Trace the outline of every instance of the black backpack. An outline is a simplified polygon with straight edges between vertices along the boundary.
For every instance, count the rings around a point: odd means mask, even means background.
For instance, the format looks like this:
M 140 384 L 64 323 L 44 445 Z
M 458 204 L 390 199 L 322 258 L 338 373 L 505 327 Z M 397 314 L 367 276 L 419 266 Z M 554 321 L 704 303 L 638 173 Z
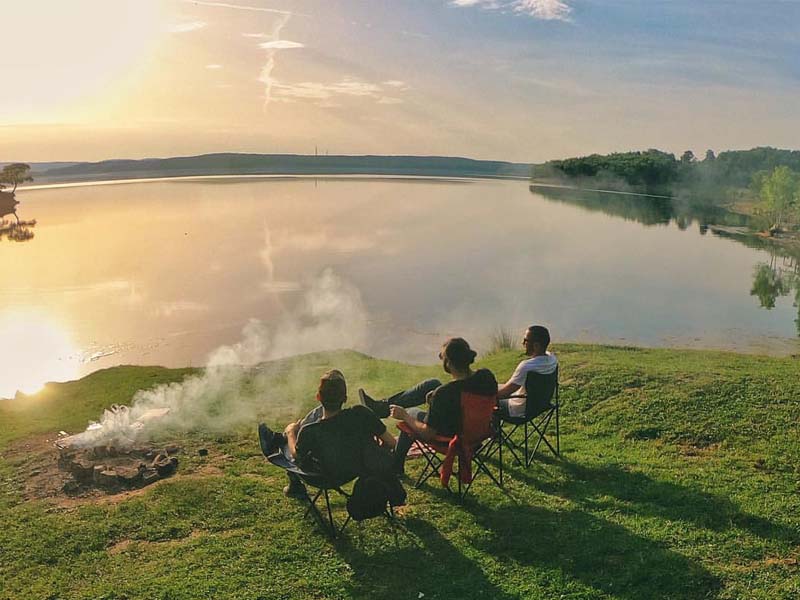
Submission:
M 392 475 L 365 475 L 358 478 L 354 486 L 352 495 L 347 499 L 347 511 L 354 520 L 359 521 L 379 516 L 384 513 L 387 503 L 393 506 L 404 506 L 407 495 L 405 490 L 397 477 Z

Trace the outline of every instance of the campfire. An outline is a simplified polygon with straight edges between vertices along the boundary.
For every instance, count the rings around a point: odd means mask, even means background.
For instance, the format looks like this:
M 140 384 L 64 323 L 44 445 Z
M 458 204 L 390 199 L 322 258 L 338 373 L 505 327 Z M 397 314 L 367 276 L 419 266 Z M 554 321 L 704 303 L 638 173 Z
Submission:
M 65 492 L 76 492 L 83 488 L 95 487 L 110 492 L 141 488 L 171 475 L 177 470 L 178 460 L 175 454 L 180 450 L 174 446 L 159 450 L 147 448 L 123 449 L 108 447 L 80 448 L 68 446 L 59 448 L 60 453 L 58 463 L 60 469 L 72 475 L 73 479 L 65 484 Z
M 73 493 L 90 488 L 98 488 L 112 493 L 143 487 L 170 476 L 177 470 L 179 448 L 173 446 L 157 449 L 140 443 L 139 435 L 146 422 L 162 418 L 167 414 L 168 410 L 151 410 L 133 419 L 127 406 L 115 406 L 105 412 L 103 423 L 94 423 L 83 433 L 72 436 L 62 435 L 55 444 L 59 452 L 58 466 L 60 470 L 71 475 L 72 479 L 65 484 L 64 491 Z

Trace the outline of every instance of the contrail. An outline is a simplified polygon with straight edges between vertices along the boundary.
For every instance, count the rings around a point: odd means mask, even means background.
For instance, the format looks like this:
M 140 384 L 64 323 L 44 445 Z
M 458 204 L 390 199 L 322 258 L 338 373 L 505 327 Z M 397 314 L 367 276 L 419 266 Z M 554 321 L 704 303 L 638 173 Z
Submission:
M 259 12 L 264 12 L 276 14 L 289 15 L 294 14 L 301 16 L 307 17 L 311 15 L 299 13 L 293 13 L 289 11 L 269 8 L 251 6 L 201 0 L 183 0 L 183 2 L 204 6 L 226 8 L 238 10 L 245 10 Z
M 276 47 L 268 50 L 267 60 L 261 71 L 259 78 L 265 85 L 264 103 L 262 107 L 266 110 L 271 100 L 273 81 L 271 74 L 275 65 L 275 54 L 278 50 Z M 288 22 L 292 15 L 291 13 L 284 13 L 276 22 L 271 33 L 271 41 L 275 41 L 280 39 L 280 34 L 282 30 Z

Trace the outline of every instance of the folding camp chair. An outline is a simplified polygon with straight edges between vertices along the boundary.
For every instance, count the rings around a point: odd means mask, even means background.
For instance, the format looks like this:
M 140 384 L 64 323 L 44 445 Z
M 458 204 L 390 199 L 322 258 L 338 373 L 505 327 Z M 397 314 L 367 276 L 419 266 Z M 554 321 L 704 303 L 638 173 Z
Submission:
M 345 481 L 333 481 L 320 474 L 304 471 L 286 457 L 283 452 L 279 451 L 267 457 L 270 463 L 290 473 L 297 475 L 304 484 L 317 490 L 313 496 L 307 495 L 308 506 L 303 518 L 311 514 L 327 534 L 335 539 L 338 535 L 342 533 L 351 520 L 349 514 L 341 526 L 337 526 L 334 520 L 330 500 L 330 491 L 336 491 L 345 498 L 349 498 L 350 494 L 344 491 L 343 486 L 355 479 L 355 477 Z M 325 501 L 327 520 L 317 506 L 317 502 L 323 497 Z
M 507 448 L 519 465 L 528 468 L 543 441 L 555 456 L 560 457 L 560 430 L 559 415 L 560 409 L 559 398 L 558 369 L 554 373 L 546 375 L 532 372 L 528 372 L 525 384 L 526 396 L 525 415 L 514 417 L 500 414 L 499 426 L 500 478 L 501 484 L 503 480 L 503 447 Z M 547 438 L 548 428 L 555 416 L 555 448 Z M 523 439 L 521 443 L 514 441 L 513 436 L 520 427 L 523 431 Z M 529 450 L 531 440 L 535 435 L 535 443 L 531 452 Z M 511 425 L 510 430 L 504 429 L 505 424 Z M 524 396 L 510 396 L 515 399 Z
M 496 406 L 496 397 L 462 393 L 460 400 L 462 422 L 460 431 L 453 436 L 437 436 L 430 440 L 421 440 L 405 422 L 398 423 L 398 428 L 412 438 L 413 445 L 425 460 L 425 465 L 415 484 L 415 489 L 419 487 L 435 474 L 439 477 L 444 487 L 451 491 L 449 485 L 450 474 L 455 473 L 458 482 L 457 495 L 463 500 L 479 473 L 484 473 L 497 485 L 502 488 L 501 484 L 488 468 L 486 458 L 493 453 L 492 448 L 495 444 L 499 444 L 499 437 L 494 429 L 493 418 Z M 458 469 L 453 471 L 452 466 L 457 459 Z

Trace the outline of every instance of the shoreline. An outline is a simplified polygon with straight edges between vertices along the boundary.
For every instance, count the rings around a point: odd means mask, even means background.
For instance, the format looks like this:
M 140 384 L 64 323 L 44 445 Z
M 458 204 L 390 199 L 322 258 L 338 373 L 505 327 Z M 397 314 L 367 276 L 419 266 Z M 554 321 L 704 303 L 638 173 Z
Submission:
M 35 191 L 45 189 L 54 189 L 144 183 L 178 181 L 205 181 L 242 179 L 287 180 L 318 180 L 323 179 L 356 181 L 366 179 L 371 181 L 380 180 L 390 180 L 450 181 L 455 182 L 491 180 L 506 181 L 528 181 L 527 177 L 509 175 L 451 174 L 437 174 L 433 175 L 409 173 L 254 173 L 228 174 L 206 174 L 142 176 L 111 178 L 95 178 L 46 182 L 41 184 L 19 186 L 16 191 Z

